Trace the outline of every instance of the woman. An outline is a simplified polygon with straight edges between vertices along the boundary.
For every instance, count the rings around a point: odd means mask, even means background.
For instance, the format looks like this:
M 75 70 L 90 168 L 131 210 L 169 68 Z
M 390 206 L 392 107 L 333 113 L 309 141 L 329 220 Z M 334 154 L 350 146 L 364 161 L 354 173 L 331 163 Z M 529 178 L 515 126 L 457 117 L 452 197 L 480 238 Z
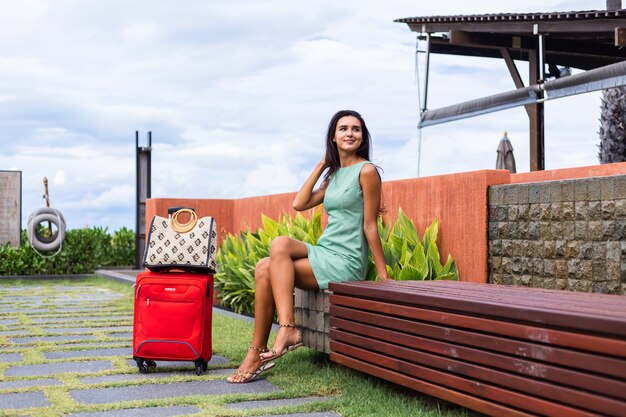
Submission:
M 388 279 L 377 223 L 381 205 L 381 179 L 375 166 L 369 162 L 370 134 L 361 115 L 355 111 L 343 110 L 335 114 L 329 124 L 326 140 L 326 153 L 324 159 L 318 163 L 295 197 L 293 208 L 300 212 L 323 204 L 328 216 L 328 225 L 315 246 L 284 236 L 276 238 L 271 243 L 270 256 L 259 261 L 255 271 L 255 323 L 252 343 L 247 354 L 239 368 L 227 381 L 233 383 L 245 383 L 253 380 L 264 371 L 274 366 L 273 360 L 302 346 L 301 335 L 294 322 L 293 292 L 295 287 L 306 290 L 327 290 L 329 282 L 360 280 L 365 278 L 368 255 L 368 245 L 372 253 L 379 278 Z M 279 328 L 272 350 L 266 348 L 275 310 L 278 316 Z M 319 188 L 314 191 L 314 186 L 327 168 L 328 170 Z

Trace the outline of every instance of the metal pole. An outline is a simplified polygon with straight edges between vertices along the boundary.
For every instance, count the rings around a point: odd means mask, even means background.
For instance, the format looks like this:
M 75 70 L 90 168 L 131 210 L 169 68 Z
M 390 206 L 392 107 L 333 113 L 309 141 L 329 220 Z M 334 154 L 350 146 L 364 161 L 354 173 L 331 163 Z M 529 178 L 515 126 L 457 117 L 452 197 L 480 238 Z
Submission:
M 152 138 L 151 131 L 149 131 L 148 134 L 148 146 L 147 161 L 146 186 L 146 199 L 151 197 L 151 148 Z
M 422 112 L 428 111 L 427 110 L 428 87 L 429 81 L 429 73 L 430 51 L 430 34 L 426 32 L 426 60 L 425 77 L 424 96 Z
M 148 132 L 148 147 L 139 147 L 139 132 L 136 131 L 136 182 L 136 214 L 135 255 L 135 268 L 141 269 L 141 263 L 145 248 L 146 234 L 146 223 L 145 219 L 146 211 L 146 200 L 151 197 L 151 132 Z
M 538 55 L 539 71 L 538 78 L 537 82 L 541 84 L 544 82 L 545 72 L 545 49 L 544 38 L 542 34 L 540 33 L 538 24 L 533 24 L 533 34 L 538 36 Z
M 140 165 L 139 131 L 135 131 L 135 136 L 136 148 L 135 146 L 136 154 L 136 214 L 135 237 L 135 269 L 140 269 L 141 260 L 142 254 L 140 253 L 142 244 L 140 236 L 140 191 L 141 186 Z
M 429 80 L 430 47 L 430 34 L 426 32 L 425 34 L 426 46 L 425 54 L 426 58 L 425 65 L 424 90 L 423 96 L 423 100 L 421 100 L 420 117 L 421 119 L 422 114 L 427 111 L 428 84 Z M 417 177 L 420 177 L 421 158 L 422 130 L 418 125 L 418 150 L 417 173 Z M 416 66 L 419 59 L 416 52 Z M 418 77 L 418 96 L 419 94 L 419 76 Z M 419 70 L 416 68 L 416 71 L 419 75 Z

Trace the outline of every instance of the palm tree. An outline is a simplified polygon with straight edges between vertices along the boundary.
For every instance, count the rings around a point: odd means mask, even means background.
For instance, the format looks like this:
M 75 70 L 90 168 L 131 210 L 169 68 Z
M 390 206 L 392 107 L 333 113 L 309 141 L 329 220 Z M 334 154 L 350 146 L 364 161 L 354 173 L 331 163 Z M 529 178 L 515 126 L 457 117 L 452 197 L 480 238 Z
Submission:
M 601 164 L 626 161 L 626 87 L 615 88 L 604 90 L 602 98 L 599 135 L 600 137 L 599 152 L 598 156 Z

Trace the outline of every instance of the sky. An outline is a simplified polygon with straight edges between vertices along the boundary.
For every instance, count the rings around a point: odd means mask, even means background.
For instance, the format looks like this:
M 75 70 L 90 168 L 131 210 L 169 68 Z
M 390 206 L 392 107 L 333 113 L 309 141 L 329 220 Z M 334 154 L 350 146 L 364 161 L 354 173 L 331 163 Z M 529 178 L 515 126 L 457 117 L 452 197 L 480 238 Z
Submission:
M 105 227 L 110 231 L 135 227 L 135 131 L 139 132 L 139 146 L 148 146 L 147 133 L 152 131 L 152 197 L 237 198 L 296 191 L 324 154 L 324 138 L 329 119 L 339 109 L 355 109 L 362 114 L 372 135 L 372 160 L 383 169 L 383 181 L 417 177 L 419 101 L 415 70 L 416 33 L 394 19 L 418 16 L 465 14 L 535 12 L 605 9 L 605 1 L 576 1 L 528 0 L 522 3 L 490 0 L 431 2 L 388 0 L 305 1 L 297 0 L 183 0 L 176 2 L 161 0 L 0 0 L 0 170 L 22 171 L 22 222 L 24 228 L 29 214 L 44 204 L 42 178 L 48 177 L 51 203 L 64 214 L 68 228 Z M 497 146 L 505 130 L 513 144 L 518 172 L 529 172 L 528 118 L 523 107 L 426 128 L 422 132 L 420 177 L 495 168 Z M 550 169 L 597 164 L 600 92 L 545 102 L 545 166 Z M 516 88 L 503 60 L 435 55 L 431 56 L 428 107 L 432 109 Z M 526 63 L 517 62 L 521 75 L 527 79 Z

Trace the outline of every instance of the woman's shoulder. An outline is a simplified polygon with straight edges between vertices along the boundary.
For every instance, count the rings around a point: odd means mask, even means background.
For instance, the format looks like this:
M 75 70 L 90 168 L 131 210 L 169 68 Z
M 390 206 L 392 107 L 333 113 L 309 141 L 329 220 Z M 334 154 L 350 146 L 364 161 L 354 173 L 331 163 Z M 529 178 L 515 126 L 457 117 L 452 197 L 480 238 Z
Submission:
M 373 179 L 380 180 L 380 174 L 377 167 L 370 161 L 363 161 L 361 162 L 362 166 L 360 172 L 360 177 L 366 179 Z
M 361 171 L 362 170 L 372 170 L 372 169 L 376 170 L 376 166 L 370 161 L 368 160 L 364 160 L 358 163 L 362 165 Z
M 361 172 L 370 173 L 368 172 L 375 173 L 373 172 L 378 172 L 378 167 L 372 162 L 368 160 L 364 160 L 359 163 L 360 165 L 361 163 Z

